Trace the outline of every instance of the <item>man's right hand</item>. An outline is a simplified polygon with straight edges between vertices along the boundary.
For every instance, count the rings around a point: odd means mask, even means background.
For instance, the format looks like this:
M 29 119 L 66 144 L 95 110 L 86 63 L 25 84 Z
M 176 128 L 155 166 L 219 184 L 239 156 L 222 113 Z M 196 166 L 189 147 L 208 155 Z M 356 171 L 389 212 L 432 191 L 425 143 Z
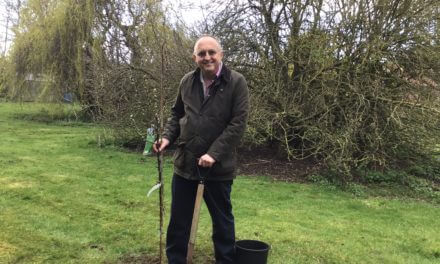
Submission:
M 157 153 L 157 152 L 161 152 L 162 151 L 168 146 L 170 142 L 169 140 L 165 138 L 162 138 L 160 139 L 153 144 L 153 151 Z

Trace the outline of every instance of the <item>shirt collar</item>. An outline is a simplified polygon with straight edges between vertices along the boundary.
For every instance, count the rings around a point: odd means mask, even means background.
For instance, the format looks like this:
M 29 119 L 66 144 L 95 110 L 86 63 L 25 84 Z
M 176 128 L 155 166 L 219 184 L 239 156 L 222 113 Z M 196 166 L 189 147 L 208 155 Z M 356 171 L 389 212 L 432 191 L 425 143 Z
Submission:
M 222 61 L 221 63 L 220 61 L 220 65 L 218 70 L 216 74 L 217 78 L 220 76 L 223 65 Z
M 222 63 L 221 62 L 221 66 L 219 70 L 220 71 L 219 76 L 218 78 L 222 78 L 225 82 L 229 82 L 231 78 L 231 72 L 228 68 L 227 66 Z M 198 67 L 194 70 L 193 75 L 193 76 L 199 78 L 197 79 L 201 80 L 201 74 L 202 76 L 201 69 Z

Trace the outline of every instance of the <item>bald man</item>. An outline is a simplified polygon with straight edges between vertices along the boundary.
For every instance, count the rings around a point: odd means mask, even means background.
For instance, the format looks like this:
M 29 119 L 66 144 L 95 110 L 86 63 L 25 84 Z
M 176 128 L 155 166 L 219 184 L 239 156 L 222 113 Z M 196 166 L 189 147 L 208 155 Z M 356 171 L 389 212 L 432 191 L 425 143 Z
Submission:
M 235 230 L 230 195 L 236 168 L 236 149 L 244 133 L 249 109 L 248 89 L 245 78 L 239 73 L 226 67 L 222 62 L 223 56 L 223 50 L 218 40 L 211 36 L 203 36 L 195 42 L 193 56 L 197 69 L 185 75 L 180 82 L 179 91 L 162 138 L 153 148 L 157 152 L 162 151 L 175 142 L 177 147 L 174 157 L 174 173 L 172 181 L 172 199 L 170 220 L 167 233 L 167 249 L 168 264 L 186 264 L 186 256 L 197 188 L 199 177 L 198 173 L 206 174 L 204 199 L 212 219 L 214 251 L 217 264 L 234 263 L 235 247 Z

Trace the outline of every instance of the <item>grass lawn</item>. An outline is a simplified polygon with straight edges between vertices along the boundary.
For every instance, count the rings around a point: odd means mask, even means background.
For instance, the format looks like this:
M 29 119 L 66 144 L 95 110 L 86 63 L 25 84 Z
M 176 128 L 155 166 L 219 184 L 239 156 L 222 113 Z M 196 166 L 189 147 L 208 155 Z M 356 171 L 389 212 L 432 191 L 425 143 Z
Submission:
M 16 114 L 38 111 L 39 105 L 0 103 L 0 217 L 0 263 L 139 263 L 147 256 L 157 255 L 158 233 L 158 193 L 146 198 L 147 190 L 156 183 L 155 158 L 143 158 L 141 154 L 125 152 L 112 147 L 97 148 L 96 135 L 100 128 L 90 124 L 57 122 L 53 123 L 32 122 L 14 118 Z M 438 204 L 402 197 L 391 198 L 367 196 L 359 197 L 331 186 L 275 182 L 268 178 L 239 176 L 234 183 L 232 197 L 236 220 L 237 239 L 260 239 L 271 245 L 269 264 L 308 263 L 440 263 L 440 209 Z M 212 259 L 211 229 L 208 211 L 203 207 L 196 244 L 195 263 L 209 263 Z M 170 201 L 170 177 L 172 173 L 172 161 L 167 159 L 165 169 L 167 214 Z

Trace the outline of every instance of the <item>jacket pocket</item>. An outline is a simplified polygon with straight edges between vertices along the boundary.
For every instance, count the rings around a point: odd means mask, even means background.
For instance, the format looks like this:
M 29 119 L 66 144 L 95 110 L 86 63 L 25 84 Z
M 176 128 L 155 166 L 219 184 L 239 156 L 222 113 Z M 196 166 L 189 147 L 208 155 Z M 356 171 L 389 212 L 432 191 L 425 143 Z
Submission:
M 176 151 L 174 155 L 174 165 L 180 170 L 191 175 L 194 173 L 196 164 L 196 159 L 193 153 L 190 151 L 185 147 L 186 143 L 180 143 L 178 146 Z
M 189 117 L 190 116 L 186 115 L 185 116 L 180 119 L 179 118 L 180 136 L 178 136 L 182 139 L 187 140 L 191 137 L 191 129 L 189 129 L 188 125 L 188 121 Z
M 220 162 L 216 162 L 213 167 L 212 169 L 214 174 L 220 175 L 232 173 L 235 169 L 236 165 L 236 155 L 230 153 Z
M 183 168 L 184 166 L 184 144 L 180 143 L 179 143 L 173 157 L 175 166 L 180 167 L 178 168 Z

